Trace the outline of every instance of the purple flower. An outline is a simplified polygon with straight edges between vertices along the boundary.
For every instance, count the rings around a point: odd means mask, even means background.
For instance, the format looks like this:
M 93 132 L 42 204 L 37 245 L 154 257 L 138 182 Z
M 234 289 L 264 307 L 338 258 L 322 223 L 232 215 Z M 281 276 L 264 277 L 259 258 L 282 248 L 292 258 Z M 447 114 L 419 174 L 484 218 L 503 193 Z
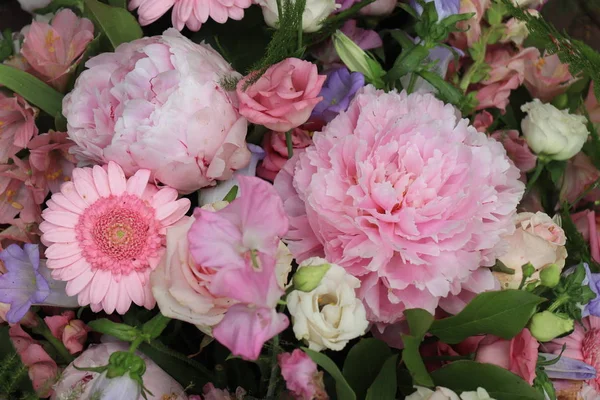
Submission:
M 600 273 L 591 273 L 588 264 L 584 263 L 584 267 L 586 272 L 586 277 L 582 283 L 589 285 L 590 289 L 596 294 L 596 297 L 590 301 L 584 308 L 582 313 L 582 317 L 585 317 L 589 315 L 600 317 Z
M 428 3 L 434 1 L 436 10 L 438 15 L 438 22 L 452 15 L 459 13 L 460 9 L 460 0 L 428 0 L 424 0 Z M 424 8 L 415 0 L 411 0 L 410 3 L 411 7 L 415 9 L 419 14 L 422 14 Z
M 593 379 L 596 377 L 596 371 L 594 367 L 581 361 L 562 356 L 555 364 L 544 366 L 544 370 L 550 379 L 586 380 Z M 545 353 L 539 353 L 546 361 L 555 359 L 557 355 Z
M 33 304 L 40 304 L 64 307 L 74 307 L 78 305 L 76 298 L 67 296 L 65 292 L 66 283 L 57 281 L 51 278 L 50 271 L 45 265 L 45 260 L 40 260 L 38 245 L 25 244 L 23 249 L 14 243 L 0 253 L 0 258 L 8 272 L 0 276 L 0 302 L 11 304 L 6 317 L 9 323 L 17 323 L 22 319 Z
M 327 73 L 328 76 L 323 86 L 319 95 L 324 98 L 314 109 L 310 118 L 322 120 L 328 123 L 342 111 L 346 111 L 351 101 L 359 89 L 365 85 L 365 77 L 359 72 L 350 72 L 347 68 L 343 67 L 331 71 Z

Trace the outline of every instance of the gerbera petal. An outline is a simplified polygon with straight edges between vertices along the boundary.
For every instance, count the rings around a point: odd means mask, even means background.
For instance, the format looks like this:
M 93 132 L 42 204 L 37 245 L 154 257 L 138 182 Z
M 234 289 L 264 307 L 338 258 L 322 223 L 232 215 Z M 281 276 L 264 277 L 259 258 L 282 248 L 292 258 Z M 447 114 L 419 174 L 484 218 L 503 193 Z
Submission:
M 127 293 L 130 299 L 136 304 L 143 307 L 144 301 L 144 290 L 143 286 L 138 277 L 136 273 L 131 273 L 123 277 L 122 282 L 125 286 Z
M 73 172 L 74 179 L 73 180 L 74 185 L 77 192 L 84 201 L 91 205 L 100 197 L 93 183 L 84 177 L 86 174 L 80 169 L 75 169 Z
M 117 302 L 118 296 L 118 284 L 113 280 L 109 280 L 109 287 L 107 293 L 102 302 L 102 306 L 104 311 L 108 314 L 114 313 Z
M 84 209 L 76 205 L 67 198 L 64 194 L 60 193 L 57 193 L 52 196 L 51 200 L 64 209 L 69 210 L 77 214 L 81 214 L 82 213 Z
M 55 243 L 50 246 L 46 249 L 45 254 L 47 258 L 56 259 L 61 259 L 69 257 L 76 255 L 81 254 L 81 250 L 78 243 L 68 243 L 70 244 Z
M 113 195 L 118 196 L 125 192 L 126 188 L 126 182 L 125 175 L 121 167 L 117 164 L 113 162 L 109 162 L 108 167 L 108 172 L 109 186 L 111 191 Z
M 155 209 L 163 205 L 176 200 L 178 196 L 178 194 L 176 190 L 169 188 L 165 188 L 160 190 L 155 194 L 150 202 L 151 206 L 155 208 Z
M 174 203 L 178 206 L 174 209 L 172 213 L 162 218 L 159 218 L 163 226 L 169 226 L 175 223 L 181 219 L 186 214 L 190 207 L 190 202 L 188 198 L 183 198 L 178 200 Z M 158 214 L 158 209 L 157 212 Z
M 90 288 L 91 287 L 87 286 L 78 294 L 78 301 L 80 305 L 89 305 L 90 303 Z M 98 311 L 94 311 L 93 305 L 91 305 L 92 311 L 96 312 Z
M 131 306 L 132 301 L 127 292 L 126 283 L 123 278 L 119 283 L 119 290 L 117 299 L 116 310 L 119 314 L 125 314 Z
M 76 254 L 62 258 L 48 258 L 47 263 L 48 268 L 53 269 L 59 269 L 67 267 L 76 262 L 80 259 L 82 259 L 82 254 Z M 47 258 L 49 256 L 46 254 Z M 60 244 L 63 245 L 65 244 Z
M 112 279 L 112 274 L 110 271 L 102 270 L 98 270 L 95 275 L 91 283 L 90 293 L 90 297 L 91 303 L 101 303 L 106 295 Z
M 72 296 L 76 295 L 88 285 L 95 275 L 95 271 L 89 270 L 85 270 L 82 274 L 67 282 L 66 291 L 67 295 Z
M 99 195 L 102 197 L 109 197 L 111 194 L 111 192 L 107 172 L 102 167 L 98 166 L 94 166 L 92 171 L 94 179 L 94 183 Z
M 77 191 L 73 182 L 67 182 L 61 186 L 61 193 L 72 203 L 78 208 L 84 210 L 89 206 L 81 197 Z
M 76 214 L 68 212 L 53 211 L 45 214 L 44 216 L 45 220 L 54 224 L 58 226 L 69 228 L 74 228 L 78 222 L 79 216 Z
M 75 230 L 66 228 L 57 228 L 48 231 L 43 234 L 43 238 L 45 241 L 57 243 L 69 243 L 77 241 L 77 236 Z
M 65 281 L 69 281 L 79 276 L 88 270 L 91 270 L 89 263 L 85 259 L 81 258 L 72 264 L 64 268 L 58 269 L 54 271 L 54 275 L 59 279 Z
M 146 169 L 140 169 L 130 178 L 128 180 L 126 186 L 126 191 L 131 194 L 141 197 L 147 187 L 151 172 Z

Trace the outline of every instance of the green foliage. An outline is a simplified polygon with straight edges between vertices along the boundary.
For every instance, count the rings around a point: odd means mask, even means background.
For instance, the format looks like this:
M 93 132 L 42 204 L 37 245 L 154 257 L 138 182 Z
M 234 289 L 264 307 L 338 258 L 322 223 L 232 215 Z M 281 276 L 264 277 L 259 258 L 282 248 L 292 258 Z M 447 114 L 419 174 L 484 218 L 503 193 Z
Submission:
M 518 376 L 507 370 L 495 365 L 479 363 L 473 361 L 461 360 L 449 364 L 433 372 L 432 375 L 435 385 L 449 388 L 459 393 L 466 391 L 475 391 L 479 387 L 485 388 L 491 398 L 498 400 L 543 400 L 544 396 L 539 392 Z
M 438 337 L 441 341 L 451 344 L 458 343 L 470 336 L 481 334 L 492 334 L 507 339 L 516 336 L 526 325 L 538 306 L 545 300 L 529 292 L 517 290 L 506 290 L 482 293 L 477 296 L 458 314 L 452 317 L 434 321 L 428 331 Z
M 318 365 L 330 374 L 336 382 L 337 399 L 350 400 L 356 400 L 357 396 L 338 367 L 329 357 L 324 354 L 302 347 L 302 350 Z
M 15 399 L 35 399 L 39 398 L 35 394 L 30 380 L 29 380 L 27 367 L 22 364 L 19 356 L 13 346 L 9 336 L 9 326 L 4 326 L 0 328 L 0 398 Z
M 372 385 L 368 389 L 366 397 L 366 400 L 387 400 L 396 399 L 396 393 L 397 389 L 396 382 L 396 367 L 398 355 L 392 355 L 386 360 Z
M 595 294 L 588 285 L 581 285 L 586 277 L 586 271 L 583 264 L 578 264 L 571 273 L 564 275 L 558 285 L 552 288 L 548 297 L 554 299 L 547 310 L 551 312 L 561 313 L 575 320 L 581 320 L 581 316 L 582 306 L 586 305 L 591 300 L 595 298 Z
M 107 37 L 113 49 L 124 43 L 129 42 L 141 38 L 143 35 L 142 29 L 133 15 L 124 8 L 111 6 L 100 2 L 97 0 L 84 0 L 84 15 L 94 22 L 96 29 Z
M 566 248 L 569 260 L 574 263 L 584 262 L 589 264 L 592 269 L 598 271 L 598 265 L 591 256 L 588 243 L 584 238 L 577 228 L 571 217 L 568 204 L 565 203 L 560 211 L 562 227 L 568 240 L 566 242 Z
M 10 29 L 6 29 L 0 33 L 0 62 L 1 62 L 10 57 L 13 53 L 14 48 L 12 38 L 12 32 Z
M 94 331 L 109 335 L 124 341 L 131 342 L 135 340 L 139 336 L 140 332 L 137 328 L 124 324 L 116 323 L 105 318 L 94 320 L 88 323 L 88 326 Z
M 432 379 L 427 371 L 419 351 L 420 344 L 435 318 L 428 312 L 422 309 L 410 309 L 403 312 L 408 322 L 410 330 L 410 335 L 406 334 L 401 335 L 404 345 L 404 349 L 402 353 L 402 360 L 411 374 L 415 385 L 430 387 L 434 386 Z
M 322 24 L 321 28 L 318 32 L 306 35 L 308 44 L 311 46 L 328 39 L 338 30 L 343 26 L 344 22 L 357 16 L 360 10 L 364 7 L 374 2 L 376 0 L 363 0 L 354 4 L 349 8 L 333 15 L 327 18 Z
M 343 375 L 354 391 L 358 399 L 364 399 L 371 385 L 382 371 L 382 368 L 391 354 L 390 348 L 382 341 L 372 338 L 366 338 L 354 345 L 346 357 L 343 368 Z
M 59 9 L 64 8 L 70 8 L 75 12 L 81 14 L 83 11 L 84 6 L 83 5 L 83 0 L 53 0 L 45 7 L 34 10 L 36 14 L 45 15 L 45 14 L 56 13 Z

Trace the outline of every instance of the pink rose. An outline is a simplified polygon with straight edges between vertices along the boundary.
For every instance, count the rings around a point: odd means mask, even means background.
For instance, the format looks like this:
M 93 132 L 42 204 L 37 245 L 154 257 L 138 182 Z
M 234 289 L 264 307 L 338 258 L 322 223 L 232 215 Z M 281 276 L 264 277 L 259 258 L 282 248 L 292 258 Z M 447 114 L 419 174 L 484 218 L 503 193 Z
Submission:
M 300 349 L 296 349 L 291 353 L 282 353 L 278 355 L 278 362 L 281 369 L 281 373 L 286 383 L 286 387 L 294 394 L 296 399 L 304 400 L 321 399 L 328 399 L 328 396 L 324 389 L 323 376 L 323 372 L 319 372 L 314 361 Z
M 44 320 L 52 333 L 52 335 L 61 340 L 70 353 L 74 354 L 82 351 L 87 338 L 87 333 L 91 330 L 82 320 L 74 320 L 75 314 L 73 311 L 67 311 L 59 315 L 45 317 Z
M 265 151 L 266 155 L 262 162 L 257 169 L 257 176 L 270 181 L 274 180 L 277 174 L 288 160 L 287 142 L 284 134 L 280 132 L 271 131 L 264 135 L 262 144 Z M 312 144 L 312 138 L 309 133 L 296 127 L 292 132 L 292 141 L 293 153 L 295 154 Z
M 548 102 L 558 95 L 566 92 L 570 85 L 574 83 L 577 79 L 574 78 L 569 71 L 568 65 L 560 62 L 557 54 L 545 55 L 537 59 L 529 58 L 525 60 L 525 85 L 533 98 L 538 98 L 544 102 Z
M 496 131 L 490 136 L 502 143 L 507 152 L 508 157 L 514 162 L 515 166 L 521 170 L 523 176 L 527 172 L 535 168 L 537 161 L 537 156 L 532 153 L 526 141 L 523 137 L 519 136 L 519 132 L 516 130 L 510 130 L 506 131 Z
M 572 204 L 595 182 L 600 178 L 600 172 L 591 162 L 587 155 L 582 152 L 580 152 L 572 158 L 568 160 L 566 168 L 561 180 L 560 197 L 561 203 L 567 201 Z M 591 194 L 585 197 L 598 197 Z
M 317 97 L 327 76 L 318 74 L 317 66 L 313 63 L 295 58 L 289 58 L 272 66 L 254 83 L 245 89 L 245 84 L 250 75 L 239 81 L 236 90 L 240 103 L 239 110 L 240 114 L 246 117 L 251 123 L 263 125 L 269 129 L 279 132 L 285 132 L 306 122 L 315 106 L 323 97 Z
M 75 144 L 68 137 L 66 133 L 51 131 L 47 133 L 39 135 L 30 141 L 28 145 L 29 151 L 29 162 L 31 166 L 32 172 L 39 180 L 44 182 L 52 193 L 56 193 L 60 191 L 60 186 L 65 182 L 71 179 L 73 169 L 76 167 L 77 161 L 75 157 L 69 151 Z
M 480 342 L 477 352 L 475 360 L 479 362 L 497 365 L 510 371 L 521 377 L 531 385 L 534 380 L 536 375 L 535 371 L 537 362 L 539 342 L 531 335 L 529 330 L 525 328 L 517 336 L 510 340 L 506 340 L 490 335 Z
M 0 91 L 0 163 L 4 164 L 19 151 L 27 147 L 29 142 L 34 136 L 38 134 L 38 129 L 35 122 L 38 111 L 32 107 L 21 97 L 17 95 L 9 96 Z
M 476 114 L 474 118 L 473 125 L 476 129 L 480 132 L 486 133 L 488 128 L 491 126 L 494 121 L 492 114 L 485 110 Z
M 29 29 L 24 33 L 25 37 L 21 51 L 28 63 L 39 77 L 59 91 L 64 91 L 68 82 L 69 74 L 72 70 L 71 66 L 78 63 L 88 43 L 94 39 L 94 27 L 91 21 L 86 18 L 79 18 L 69 9 L 63 9 L 55 15 L 51 24 L 33 21 Z
M 600 124 L 600 105 L 595 95 L 594 90 L 594 83 L 592 82 L 589 89 L 586 99 L 584 103 L 591 120 L 595 124 Z
M 20 325 L 17 324 L 10 327 L 9 334 L 15 348 L 20 357 L 22 362 L 29 369 L 29 376 L 33 384 L 33 387 L 40 397 L 45 398 L 49 396 L 52 392 L 52 387 L 58 375 L 58 367 L 56 363 L 46 352 L 41 345 L 22 329 Z

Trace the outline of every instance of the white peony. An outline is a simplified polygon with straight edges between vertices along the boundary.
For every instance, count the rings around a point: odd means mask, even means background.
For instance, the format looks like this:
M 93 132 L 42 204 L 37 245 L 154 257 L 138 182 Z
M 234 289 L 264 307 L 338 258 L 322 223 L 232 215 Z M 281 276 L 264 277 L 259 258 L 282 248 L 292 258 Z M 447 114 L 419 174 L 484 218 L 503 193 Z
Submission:
M 522 121 L 521 125 L 523 133 L 531 149 L 539 155 L 552 160 L 566 160 L 572 157 L 580 151 L 588 137 L 589 133 L 586 126 L 586 119 L 584 116 L 574 115 L 565 110 L 560 110 L 550 104 L 544 104 L 538 99 L 534 99 L 533 101 L 525 104 L 521 107 L 522 111 L 528 114 Z
M 317 287 L 309 292 L 294 290 L 287 297 L 287 307 L 292 317 L 294 334 L 298 340 L 306 340 L 311 350 L 320 351 L 326 348 L 333 350 L 342 350 L 350 340 L 363 335 L 368 327 L 365 308 L 362 303 L 356 296 L 355 291 L 360 285 L 360 281 L 345 271 L 345 269 L 335 264 L 330 264 L 330 267 Z M 305 260 L 298 269 L 309 266 L 329 264 L 325 259 L 315 257 Z
M 338 7 L 335 0 L 307 0 L 303 16 L 303 31 L 308 32 L 317 32 L 321 27 L 323 19 L 324 20 Z M 264 18 L 267 25 L 277 28 L 279 17 L 277 4 L 277 0 L 255 0 L 254 2 L 262 8 Z

